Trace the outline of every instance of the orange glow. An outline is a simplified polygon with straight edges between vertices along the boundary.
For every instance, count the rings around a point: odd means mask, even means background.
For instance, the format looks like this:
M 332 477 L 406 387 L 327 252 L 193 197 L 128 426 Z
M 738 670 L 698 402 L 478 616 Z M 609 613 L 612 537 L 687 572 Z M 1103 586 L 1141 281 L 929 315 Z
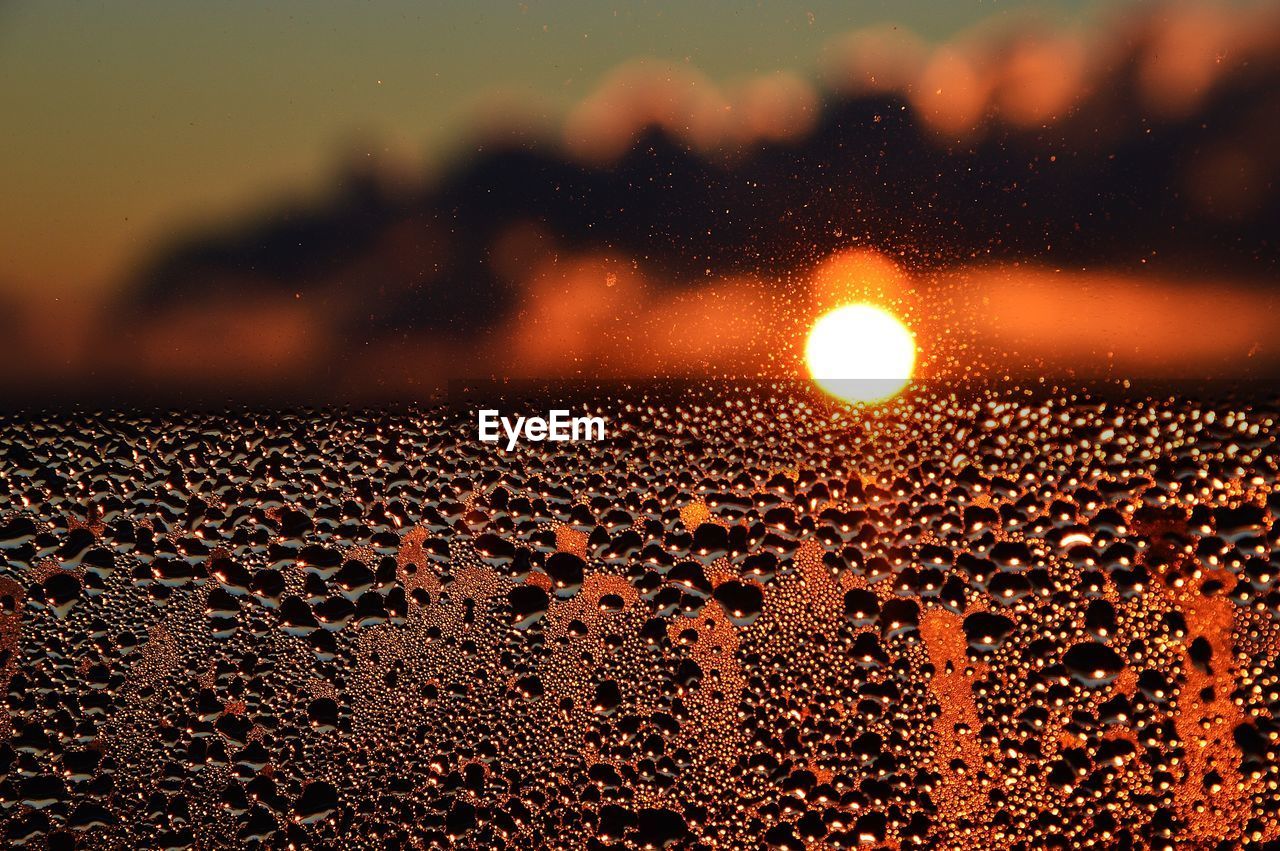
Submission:
M 860 248 L 839 251 L 827 258 L 815 269 L 812 280 L 812 305 L 815 311 L 825 312 L 842 305 L 863 302 L 875 304 L 895 303 L 912 285 L 910 278 L 896 262 L 878 251 Z

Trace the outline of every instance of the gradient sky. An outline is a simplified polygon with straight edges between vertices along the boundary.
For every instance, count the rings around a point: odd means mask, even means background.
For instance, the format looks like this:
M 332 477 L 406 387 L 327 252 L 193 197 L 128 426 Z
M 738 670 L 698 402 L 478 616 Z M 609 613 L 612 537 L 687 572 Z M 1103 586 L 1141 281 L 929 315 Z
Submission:
M 176 230 L 223 220 L 268 198 L 313 191 L 329 182 L 341 158 L 368 153 L 419 167 L 456 154 L 477 114 L 477 105 L 505 93 L 548 122 L 589 91 L 610 68 L 641 55 L 688 61 L 717 80 L 787 69 L 813 75 L 824 41 L 853 29 L 895 21 L 936 42 L 982 21 L 1037 10 L 1068 21 L 1087 17 L 1086 0 L 1028 3 L 967 0 L 808 0 L 804 3 L 616 2 L 565 0 L 558 2 L 194 2 L 190 0 L 139 0 L 129 3 L 43 1 L 0 4 L 0 187 L 0 295 L 46 293 L 71 301 L 95 301 Z

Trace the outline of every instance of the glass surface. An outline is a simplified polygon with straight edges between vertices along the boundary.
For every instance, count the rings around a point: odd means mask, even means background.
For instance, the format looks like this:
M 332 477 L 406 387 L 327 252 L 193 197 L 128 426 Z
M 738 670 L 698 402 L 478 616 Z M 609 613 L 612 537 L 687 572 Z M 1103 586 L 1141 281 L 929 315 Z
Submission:
M 1280 842 L 1280 449 L 1280 7 L 1278 3 L 660 2 L 47 2 L 0 3 L 0 845 L 37 848 L 1269 848 Z

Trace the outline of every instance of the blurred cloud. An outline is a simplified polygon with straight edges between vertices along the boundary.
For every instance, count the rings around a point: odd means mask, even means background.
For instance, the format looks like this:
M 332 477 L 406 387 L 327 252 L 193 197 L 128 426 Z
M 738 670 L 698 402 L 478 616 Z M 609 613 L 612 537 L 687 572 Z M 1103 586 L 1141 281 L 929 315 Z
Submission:
M 1190 280 L 1103 272 L 1090 273 L 1031 268 L 966 270 L 960 282 L 972 299 L 971 325 L 976 340 L 1005 360 L 1031 368 L 1045 364 L 1039 371 L 1090 378 L 1140 377 L 1195 380 L 1275 375 L 1280 363 L 1280 293 L 1204 278 Z
M 630 150 L 644 132 L 657 129 L 690 148 L 708 155 L 730 146 L 777 142 L 808 134 L 816 118 L 819 97 L 813 86 L 795 74 L 783 72 L 745 79 L 723 88 L 695 69 L 680 63 L 639 60 L 627 63 L 612 72 L 591 95 L 571 111 L 566 122 L 565 143 L 570 152 L 598 164 L 607 164 Z

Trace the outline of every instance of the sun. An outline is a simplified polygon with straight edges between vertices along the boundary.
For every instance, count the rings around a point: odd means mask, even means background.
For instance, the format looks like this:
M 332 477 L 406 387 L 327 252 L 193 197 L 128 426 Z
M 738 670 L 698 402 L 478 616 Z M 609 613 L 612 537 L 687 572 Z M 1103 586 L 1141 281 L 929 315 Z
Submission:
M 814 324 L 808 336 L 805 353 L 807 367 L 816 384 L 829 394 L 851 402 L 869 403 L 883 401 L 899 393 L 911 378 L 916 358 L 915 342 L 911 331 L 892 314 L 875 305 L 860 303 L 842 306 L 820 317 Z

